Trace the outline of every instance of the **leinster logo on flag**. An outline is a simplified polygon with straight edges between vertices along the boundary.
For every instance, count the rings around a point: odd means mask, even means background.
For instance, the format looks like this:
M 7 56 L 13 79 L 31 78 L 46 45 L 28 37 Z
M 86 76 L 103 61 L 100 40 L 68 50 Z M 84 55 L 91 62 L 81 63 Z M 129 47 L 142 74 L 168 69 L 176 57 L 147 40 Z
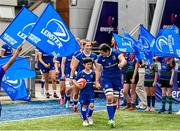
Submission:
M 55 45 L 56 44 L 58 48 L 62 47 L 62 45 L 63 47 L 62 42 L 67 42 L 71 39 L 70 38 L 69 34 L 66 28 L 62 22 L 56 19 L 52 19 L 48 21 L 45 27 L 45 29 L 44 27 L 41 31 L 42 34 L 48 38 L 47 42 L 52 45 Z
M 79 45 L 76 40 L 75 38 L 69 30 L 65 23 L 58 13 L 56 11 L 51 4 L 48 4 L 46 8 L 38 20 L 36 24 L 31 33 L 27 39 L 28 41 L 41 50 L 48 54 L 55 56 L 61 56 L 61 57 L 65 56 L 69 56 L 79 49 Z
M 24 40 L 25 40 L 32 29 L 36 23 L 30 23 L 25 26 L 24 27 L 22 30 L 17 33 L 17 37 L 18 36 Z
M 13 48 L 15 48 L 15 50 L 18 46 L 22 44 L 29 34 L 33 28 L 36 23 L 36 22 L 38 18 L 37 16 L 32 13 L 32 12 L 25 8 L 22 8 L 22 9 L 15 18 L 9 25 L 3 33 L 2 32 L 1 38 L 4 42 Z

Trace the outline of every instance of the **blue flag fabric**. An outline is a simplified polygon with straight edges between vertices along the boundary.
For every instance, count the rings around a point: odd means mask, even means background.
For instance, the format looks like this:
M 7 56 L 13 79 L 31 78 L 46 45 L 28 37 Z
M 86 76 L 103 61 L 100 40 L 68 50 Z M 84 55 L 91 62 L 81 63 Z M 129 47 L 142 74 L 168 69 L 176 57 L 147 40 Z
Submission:
M 158 34 L 156 39 L 156 43 L 154 47 L 155 53 L 156 55 L 160 56 L 177 57 L 179 58 L 180 56 L 180 45 L 179 34 L 179 30 L 176 26 L 172 26 L 172 27 L 164 29 L 161 29 Z
M 131 41 L 125 38 L 124 38 L 117 34 L 113 33 L 113 36 L 115 40 L 118 47 L 119 51 L 124 52 L 134 52 L 133 48 L 132 47 Z
M 153 35 L 151 34 L 150 33 L 147 29 L 145 29 L 143 25 L 140 25 L 140 33 L 139 40 L 138 40 L 142 46 L 143 54 L 144 52 L 145 60 L 149 63 L 147 64 L 151 64 L 153 60 L 154 55 L 154 51 L 155 39 Z
M 23 79 L 14 80 L 10 80 L 7 76 L 8 75 L 5 75 L 2 80 L 1 85 L 1 86 L 5 91 L 7 94 L 11 99 L 11 100 L 15 101 L 16 100 L 21 100 L 28 101 L 31 99 L 28 97 L 28 93 L 26 87 L 25 80 Z
M 141 42 L 136 41 L 129 33 L 125 32 L 124 33 L 125 38 L 129 40 L 130 42 L 131 40 L 131 44 L 134 50 L 134 54 L 139 62 L 140 60 L 145 59 L 145 57 L 144 53 L 142 49 L 143 49 L 142 46 L 143 45 L 139 43 Z
M 36 76 L 36 72 L 35 71 L 31 69 L 29 61 L 28 62 L 27 58 L 19 57 L 17 57 L 15 61 L 7 71 L 6 74 L 10 80 L 13 80 L 27 78 L 31 78 Z M 0 66 L 2 66 L 8 62 L 11 57 L 12 56 L 6 56 L 8 57 L 4 57 L 0 58 Z
M 27 9 L 25 8 L 23 8 L 19 13 L 9 25 L 3 33 L 2 32 L 1 38 L 4 42 L 13 48 L 15 48 L 15 49 L 20 46 L 29 34 L 32 29 L 34 26 L 38 18 L 37 16 Z
M 56 56 L 68 56 L 72 54 L 76 51 L 80 49 L 80 47 L 75 38 L 69 30 L 65 24 L 63 20 L 53 7 L 52 8 L 51 4 L 48 4 L 46 8 L 41 16 L 38 20 L 37 24 L 36 25 L 27 39 L 27 41 L 28 41 L 41 50 L 51 55 Z

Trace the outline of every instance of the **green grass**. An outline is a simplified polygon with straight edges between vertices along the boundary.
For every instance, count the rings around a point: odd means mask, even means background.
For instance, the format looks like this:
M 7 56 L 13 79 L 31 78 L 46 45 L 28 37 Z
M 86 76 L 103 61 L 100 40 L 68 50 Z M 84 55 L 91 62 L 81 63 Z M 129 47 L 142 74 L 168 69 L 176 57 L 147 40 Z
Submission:
M 66 116 L 56 116 L 44 118 L 34 119 L 32 120 L 16 121 L 5 123 L 1 123 L 0 126 L 0 130 L 109 130 L 111 129 L 107 124 L 107 114 L 105 111 L 101 111 L 93 114 L 95 125 L 87 127 L 83 127 L 82 124 L 79 114 L 70 115 Z M 176 130 L 180 129 L 180 116 L 173 114 L 166 114 L 150 113 L 134 111 L 118 111 L 117 110 L 115 119 L 116 123 L 116 128 L 112 128 L 113 131 L 114 130 Z

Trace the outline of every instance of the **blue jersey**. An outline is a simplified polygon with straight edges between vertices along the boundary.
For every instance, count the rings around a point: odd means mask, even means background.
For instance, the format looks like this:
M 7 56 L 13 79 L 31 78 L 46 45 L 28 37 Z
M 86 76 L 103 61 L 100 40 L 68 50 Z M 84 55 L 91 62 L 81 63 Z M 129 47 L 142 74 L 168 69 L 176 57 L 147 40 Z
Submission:
M 102 78 L 114 78 L 118 77 L 118 79 L 121 75 L 121 72 L 118 66 L 119 62 L 119 59 L 118 58 L 120 54 L 118 51 L 112 50 L 112 52 L 111 52 L 109 57 L 104 57 L 101 55 L 100 54 L 97 60 L 97 63 L 101 65 L 103 68 L 101 77 L 102 75 Z
M 73 57 L 75 57 L 79 54 L 83 52 L 80 50 L 79 50 L 77 51 L 73 54 Z
M 42 56 L 42 60 L 47 64 L 51 64 L 49 65 L 53 64 L 54 66 L 53 58 L 54 57 L 42 51 L 38 51 L 40 52 Z
M 76 57 L 76 58 L 79 62 L 79 66 L 77 72 L 79 72 L 83 70 L 84 68 L 83 63 L 83 59 L 89 58 L 92 59 L 92 60 L 94 63 L 97 58 L 97 55 L 94 53 L 92 53 L 88 56 L 85 55 L 84 52 L 79 53 Z
M 2 79 L 5 73 L 5 71 L 1 66 L 0 69 L 0 85 L 2 80 Z
M 42 59 L 45 63 L 50 65 L 49 68 L 46 68 L 42 63 L 38 62 L 38 66 L 44 74 L 45 73 L 46 73 L 50 71 L 51 70 L 55 70 L 55 68 L 53 60 L 53 56 L 50 55 L 42 51 L 38 51 L 41 53 L 42 57 Z
M 66 56 L 65 69 L 65 73 L 67 78 L 71 77 L 70 76 L 71 71 L 70 64 L 71 66 L 72 55 L 67 57 Z
M 1 47 L 4 52 L 5 50 L 4 56 L 7 56 L 12 55 L 13 51 L 12 47 L 11 47 L 6 44 L 5 44 Z
M 87 82 L 86 86 L 80 91 L 80 95 L 85 94 L 94 94 L 93 85 L 94 80 L 95 82 L 95 72 L 91 71 L 90 73 L 86 73 L 83 69 L 82 71 L 78 73 L 75 79 L 75 80 L 79 80 L 80 78 L 84 78 Z
M 79 50 L 77 51 L 73 54 L 74 59 L 75 58 L 76 58 L 78 54 L 82 53 L 82 50 Z M 79 63 L 76 69 L 77 72 L 79 69 Z

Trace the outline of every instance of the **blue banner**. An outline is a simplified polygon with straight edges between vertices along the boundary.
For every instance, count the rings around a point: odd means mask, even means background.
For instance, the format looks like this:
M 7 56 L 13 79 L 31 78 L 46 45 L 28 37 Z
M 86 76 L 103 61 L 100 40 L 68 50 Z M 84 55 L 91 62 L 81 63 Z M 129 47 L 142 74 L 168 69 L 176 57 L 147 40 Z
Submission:
M 31 33 L 27 39 L 28 41 L 41 50 L 51 55 L 56 56 L 68 56 L 72 54 L 80 48 L 75 38 L 69 30 L 65 24 L 63 20 L 53 7 L 52 8 L 51 4 L 48 4 L 46 8 L 40 18 L 39 18 L 37 23 Z
M 11 100 L 15 101 L 16 100 L 23 100 L 27 101 L 31 99 L 28 97 L 28 93 L 26 87 L 25 80 L 23 79 L 15 80 L 11 80 L 5 75 L 2 80 L 1 85 L 1 86 L 5 91 L 7 94 L 11 99 Z
M 131 44 L 133 43 L 131 41 L 127 39 L 122 37 L 119 35 L 113 33 L 113 36 L 115 40 L 118 47 L 119 51 L 124 52 L 134 52 L 134 51 Z
M 155 47 L 154 45 L 155 54 L 159 56 L 163 56 L 176 57 L 180 57 L 180 47 L 179 32 L 178 28 L 174 26 L 172 26 L 172 27 L 164 29 L 161 29 L 158 34 L 156 40 Z
M 6 72 L 6 77 L 7 75 L 9 79 L 13 80 L 27 78 L 31 78 L 36 76 L 36 72 L 35 71 L 31 69 L 29 61 L 28 62 L 27 58 L 19 57 L 17 57 L 15 61 L 11 66 Z M 4 57 L 0 58 L 0 66 L 2 66 L 8 62 L 11 57 L 12 56 L 6 56 L 8 57 Z
M 153 35 L 151 34 L 150 33 L 147 29 L 145 29 L 143 25 L 140 25 L 140 33 L 139 40 L 138 40 L 142 46 L 143 52 L 145 56 L 146 61 L 147 59 L 148 64 L 151 64 L 153 60 L 154 55 L 154 51 L 155 39 Z
M 129 40 L 130 42 L 131 40 L 131 44 L 134 50 L 134 54 L 139 61 L 142 60 L 146 59 L 145 58 L 145 56 L 143 50 L 142 44 L 138 41 L 137 41 L 130 35 L 128 34 L 130 33 L 124 32 L 124 34 L 125 38 Z
M 27 37 L 32 29 L 36 23 L 38 17 L 32 13 L 32 12 L 25 8 L 23 8 L 15 18 L 9 25 L 3 33 L 2 32 L 1 38 L 4 42 L 13 48 L 15 48 L 15 49 L 20 46 Z

